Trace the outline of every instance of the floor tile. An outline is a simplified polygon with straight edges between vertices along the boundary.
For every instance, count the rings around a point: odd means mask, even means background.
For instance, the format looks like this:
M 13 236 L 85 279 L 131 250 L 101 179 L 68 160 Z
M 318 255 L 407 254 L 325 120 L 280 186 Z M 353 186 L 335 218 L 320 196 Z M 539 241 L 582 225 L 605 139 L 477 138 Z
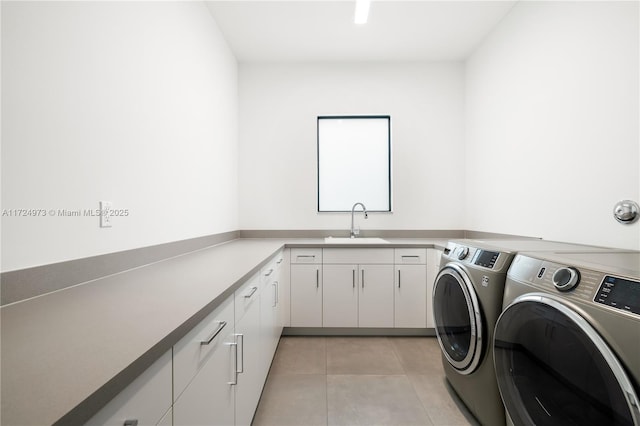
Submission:
M 326 337 L 327 359 L 327 374 L 403 374 L 404 371 L 389 339 L 385 337 L 353 337 L 349 338 L 339 337 Z
M 324 337 L 289 337 L 281 337 L 271 368 L 270 374 L 326 374 L 326 345 Z
M 400 337 L 390 339 L 393 345 L 394 350 L 406 374 L 434 374 L 442 372 L 440 348 L 435 337 Z
M 478 424 L 461 401 L 447 383 L 445 378 L 444 371 L 439 375 L 408 375 L 408 378 L 411 382 L 429 417 L 435 426 L 465 426 L 470 425 L 475 426 Z
M 374 425 L 378 426 L 387 425 L 399 426 L 404 425 L 431 425 L 430 420 L 415 392 L 411 384 L 405 375 L 327 375 L 328 425 Z
M 446 381 L 437 338 L 413 337 L 312 337 L 286 336 L 281 338 L 253 423 L 258 426 L 357 425 L 379 426 L 392 425 L 477 426 L 478 424 Z
M 326 375 L 298 374 L 290 375 L 269 375 L 258 407 L 252 425 L 257 426 L 264 426 L 268 425 L 277 426 L 302 426 L 327 425 Z

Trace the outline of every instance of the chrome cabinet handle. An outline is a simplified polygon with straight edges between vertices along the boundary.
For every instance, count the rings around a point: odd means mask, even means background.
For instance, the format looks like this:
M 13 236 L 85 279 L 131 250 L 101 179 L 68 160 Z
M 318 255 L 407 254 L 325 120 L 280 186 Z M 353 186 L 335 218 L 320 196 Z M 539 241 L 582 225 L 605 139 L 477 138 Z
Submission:
M 138 421 L 137 419 L 134 419 L 130 420 L 125 420 L 123 424 L 123 426 L 136 426 L 138 425 Z
M 401 272 L 402 271 L 398 270 L 398 288 L 401 288 Z
M 240 360 L 241 360 L 240 364 L 240 368 L 239 369 L 236 362 L 236 373 L 243 373 L 244 367 L 244 335 L 239 333 L 234 335 L 238 338 L 241 343 L 240 350 L 239 348 L 240 354 Z
M 365 286 L 365 271 L 366 270 L 362 269 L 362 286 L 363 290 Z
M 421 256 L 415 255 L 401 255 L 402 260 L 403 259 L 408 258 L 418 258 Z
M 250 298 L 258 289 L 258 287 L 254 287 L 256 286 L 252 287 L 250 292 L 247 294 L 243 296 L 246 298 Z
M 319 269 L 316 269 L 316 288 L 319 288 Z
M 352 271 L 352 287 L 355 288 L 355 272 L 356 272 L 354 268 Z
M 227 325 L 227 321 L 217 321 L 219 325 L 217 329 L 215 330 L 213 334 L 208 340 L 204 340 L 199 343 L 202 345 L 209 345 L 222 330 Z
M 272 306 L 274 309 L 277 305 L 277 282 L 274 282 L 272 285 L 274 289 L 274 302 Z
M 225 343 L 228 345 L 234 348 L 234 355 L 233 360 L 234 358 L 234 364 L 232 373 L 233 377 L 234 377 L 232 381 L 226 382 L 230 385 L 237 385 L 237 373 L 238 375 L 237 369 L 237 365 L 238 351 L 237 344 L 236 342 L 233 342 L 229 343 Z
M 283 262 L 283 258 L 280 258 L 277 262 L 278 265 L 282 263 Z
M 264 275 L 268 277 L 269 276 L 273 273 L 274 269 L 270 268 L 268 272 L 264 274 Z

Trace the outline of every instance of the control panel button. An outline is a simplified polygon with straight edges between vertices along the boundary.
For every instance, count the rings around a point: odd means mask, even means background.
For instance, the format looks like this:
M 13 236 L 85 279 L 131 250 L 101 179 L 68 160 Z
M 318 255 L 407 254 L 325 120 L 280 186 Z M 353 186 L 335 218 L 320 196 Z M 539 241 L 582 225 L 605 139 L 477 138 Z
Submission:
M 552 278 L 553 285 L 560 291 L 568 291 L 576 287 L 579 282 L 580 278 L 580 274 L 575 268 L 569 267 L 561 267 L 556 270 L 553 275 Z
M 467 247 L 462 246 L 457 249 L 457 257 L 459 260 L 463 260 L 464 259 L 468 256 L 469 252 L 469 248 Z

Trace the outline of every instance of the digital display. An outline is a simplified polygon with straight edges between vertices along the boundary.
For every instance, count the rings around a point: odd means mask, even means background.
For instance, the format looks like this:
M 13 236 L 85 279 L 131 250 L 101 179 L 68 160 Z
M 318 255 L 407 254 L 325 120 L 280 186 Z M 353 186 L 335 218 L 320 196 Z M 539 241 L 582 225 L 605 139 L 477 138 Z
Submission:
M 475 260 L 475 265 L 482 266 L 488 268 L 493 268 L 498 257 L 500 253 L 489 251 L 481 250 Z
M 613 276 L 605 276 L 601 285 L 595 298 L 595 302 L 640 315 L 640 282 L 634 281 Z

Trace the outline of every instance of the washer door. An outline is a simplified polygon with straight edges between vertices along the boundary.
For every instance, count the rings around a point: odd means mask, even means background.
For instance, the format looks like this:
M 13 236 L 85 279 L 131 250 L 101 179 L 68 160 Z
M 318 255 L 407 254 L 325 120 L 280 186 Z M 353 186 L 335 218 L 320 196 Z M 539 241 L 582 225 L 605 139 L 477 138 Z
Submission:
M 494 337 L 494 360 L 499 389 L 508 414 L 516 425 L 595 425 L 640 425 L 640 415 L 637 396 L 631 383 L 622 366 L 606 343 L 589 323 L 574 310 L 553 296 L 537 293 L 520 296 L 503 311 L 496 325 Z
M 433 304 L 435 325 L 438 340 L 444 354 L 449 363 L 463 375 L 472 373 L 478 366 L 483 348 L 482 339 L 484 334 L 483 330 L 479 303 L 471 281 L 467 274 L 461 267 L 454 263 L 450 263 L 441 269 L 434 283 L 433 296 Z

